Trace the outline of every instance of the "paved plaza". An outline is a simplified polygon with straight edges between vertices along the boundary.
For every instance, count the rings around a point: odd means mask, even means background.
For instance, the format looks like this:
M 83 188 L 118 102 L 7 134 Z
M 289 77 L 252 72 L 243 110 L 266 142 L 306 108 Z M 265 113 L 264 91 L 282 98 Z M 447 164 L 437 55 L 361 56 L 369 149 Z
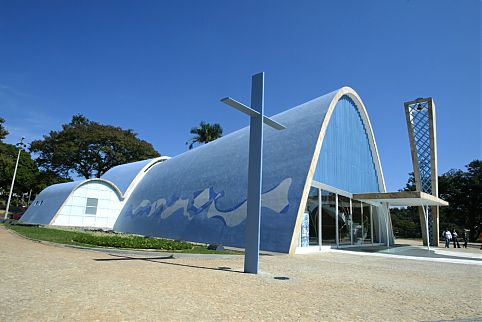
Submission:
M 414 260 L 399 256 L 382 255 L 374 256 L 364 253 L 338 251 L 304 255 L 265 255 L 260 258 L 260 275 L 242 274 L 243 256 L 177 255 L 172 256 L 163 253 L 107 250 L 97 251 L 60 246 L 26 240 L 0 226 L 0 273 L 2 277 L 0 289 L 0 321 L 39 321 L 54 320 L 99 321 L 174 321 L 287 320 L 291 321 L 306 320 L 348 321 L 365 320 L 406 320 L 429 321 L 452 320 L 482 320 L 482 268 L 480 260 L 468 260 L 455 263 L 432 260 Z

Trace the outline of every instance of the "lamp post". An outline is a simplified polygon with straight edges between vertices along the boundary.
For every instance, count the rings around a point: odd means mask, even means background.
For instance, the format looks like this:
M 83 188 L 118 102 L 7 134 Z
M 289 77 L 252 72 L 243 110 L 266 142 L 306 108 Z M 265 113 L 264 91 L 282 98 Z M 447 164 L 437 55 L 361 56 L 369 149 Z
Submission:
M 220 101 L 250 116 L 249 156 L 248 178 L 247 217 L 246 223 L 245 250 L 244 272 L 258 274 L 259 264 L 260 228 L 262 176 L 263 133 L 263 122 L 277 130 L 284 130 L 284 126 L 269 118 L 264 115 L 264 73 L 259 73 L 252 76 L 251 108 L 229 97 L 224 98 Z
M 8 214 L 14 185 L 17 171 L 18 166 L 21 152 L 22 148 L 27 146 L 23 143 L 23 141 L 25 138 L 26 137 L 22 137 L 18 143 L 16 145 L 18 148 L 18 154 L 15 167 L 11 185 L 8 199 L 5 212 L 4 218 L 5 220 L 8 219 Z

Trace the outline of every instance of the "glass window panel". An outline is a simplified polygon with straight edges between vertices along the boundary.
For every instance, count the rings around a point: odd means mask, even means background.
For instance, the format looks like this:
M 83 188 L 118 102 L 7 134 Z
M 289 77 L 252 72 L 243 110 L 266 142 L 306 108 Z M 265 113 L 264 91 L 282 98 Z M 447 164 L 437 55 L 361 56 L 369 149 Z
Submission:
M 299 243 L 299 246 L 304 247 L 308 247 L 309 245 L 309 215 L 306 211 L 305 213 L 304 211 L 303 218 L 301 225 L 301 231 Z
M 378 207 L 374 206 L 372 208 L 372 215 L 373 235 L 373 242 L 375 243 L 379 243 L 380 241 L 380 227 L 379 214 Z
M 309 245 L 318 245 L 319 240 L 318 239 L 319 234 L 318 229 L 318 211 L 319 207 L 318 202 L 318 188 L 311 187 L 308 197 L 307 203 L 306 207 L 305 212 L 309 214 Z
M 327 191 L 321 190 L 322 208 L 322 219 L 321 217 L 322 225 L 322 245 L 336 245 L 336 194 Z
M 363 244 L 363 233 L 364 235 L 363 226 L 362 209 L 362 205 L 360 201 L 352 200 L 352 227 L 353 241 L 353 245 L 359 245 Z
M 98 203 L 98 199 L 96 198 L 87 198 L 87 201 L 86 206 L 89 207 L 89 206 L 93 207 L 97 207 Z
M 351 244 L 351 236 L 350 234 L 352 225 L 352 221 L 350 211 L 350 198 L 338 195 L 338 223 L 339 245 L 347 245 Z
M 362 202 L 363 222 L 363 243 L 366 244 L 370 244 L 372 243 L 371 236 L 371 215 L 370 217 L 371 210 L 371 206 L 367 204 L 363 203 Z
M 97 207 L 86 207 L 85 212 L 85 214 L 94 215 L 96 215 L 97 209 Z

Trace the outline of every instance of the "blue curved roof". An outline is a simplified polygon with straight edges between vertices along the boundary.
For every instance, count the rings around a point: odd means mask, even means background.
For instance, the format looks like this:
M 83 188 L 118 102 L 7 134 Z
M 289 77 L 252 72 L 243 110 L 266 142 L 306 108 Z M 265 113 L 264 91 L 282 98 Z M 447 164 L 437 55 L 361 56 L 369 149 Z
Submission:
M 342 88 L 272 117 L 276 121 L 286 126 L 286 130 L 278 131 L 264 126 L 264 139 L 262 205 L 260 245 L 262 249 L 289 253 L 297 239 L 297 231 L 304 208 L 302 201 L 307 196 L 312 179 L 325 181 L 348 191 L 384 191 L 384 182 L 373 133 L 364 107 L 356 93 L 351 88 Z M 113 230 L 206 243 L 217 243 L 240 247 L 244 246 L 247 198 L 249 126 L 210 143 L 184 153 L 143 171 L 154 159 L 117 166 L 105 173 L 102 178 L 115 184 L 123 194 L 130 194 L 114 226 Z M 56 201 L 49 205 L 56 212 L 68 195 L 75 187 L 52 187 L 43 190 L 37 199 L 50 196 Z M 345 136 L 348 144 L 330 138 L 335 132 Z M 345 180 L 360 174 L 364 176 L 355 182 Z M 41 216 L 40 212 L 32 210 L 30 217 Z M 343 161 L 344 167 L 338 171 L 338 160 Z M 331 173 L 330 168 L 343 174 L 343 176 Z M 135 180 L 140 173 L 144 174 L 142 180 Z M 347 130 L 352 132 L 352 136 L 344 135 Z M 354 171 L 346 171 L 347 167 L 353 167 Z M 354 159 L 353 155 L 361 155 Z M 55 196 L 56 188 L 59 193 Z
M 116 166 L 107 171 L 101 178 L 110 181 L 116 185 L 123 194 L 125 194 L 127 190 L 140 171 L 148 164 L 154 159 L 145 160 L 124 164 Z
M 38 194 L 36 198 L 22 217 L 22 221 L 35 224 L 50 224 L 52 220 L 59 210 L 62 205 L 73 191 L 78 187 L 89 182 L 100 180 L 106 182 L 115 191 L 119 194 L 119 198 L 123 198 L 127 190 L 132 182 L 143 168 L 151 162 L 156 160 L 161 161 L 167 157 L 139 161 L 117 166 L 109 170 L 99 179 L 95 178 L 81 181 L 75 181 L 66 183 L 56 184 L 48 187 Z
M 137 185 L 122 210 L 113 230 L 207 243 L 217 243 L 240 247 L 244 247 L 248 170 L 249 126 L 212 142 L 177 156 L 150 170 Z M 344 103 L 336 104 L 346 95 L 356 100 L 355 109 L 361 112 L 360 120 L 368 129 L 357 128 L 357 133 L 367 140 L 372 154 L 376 159 L 375 171 L 367 171 L 367 176 L 374 175 L 351 188 L 355 190 L 384 190 L 384 184 L 373 134 L 363 105 L 354 91 L 346 87 L 315 99 L 272 117 L 276 121 L 286 126 L 286 130 L 278 131 L 264 126 L 262 204 L 260 247 L 265 250 L 288 252 L 294 247 L 298 217 L 303 214 L 302 203 L 303 195 L 308 193 L 330 120 L 336 108 L 343 108 Z M 363 168 L 373 169 L 373 159 L 363 157 L 359 163 L 368 162 Z M 349 114 L 354 121 L 345 122 L 350 126 L 358 122 L 355 112 Z M 335 126 L 335 130 L 344 135 L 345 127 Z M 334 159 L 340 150 L 335 148 Z M 350 165 L 349 157 L 344 164 Z M 335 180 L 343 185 L 343 181 Z M 373 186 L 374 181 L 379 187 Z
M 75 181 L 71 182 L 56 184 L 50 186 L 41 191 L 21 218 L 21 221 L 36 224 L 41 224 L 48 225 L 51 221 L 62 205 L 74 189 L 82 183 L 82 181 Z
M 245 229 L 248 159 L 249 128 L 247 127 L 210 143 L 184 153 L 169 160 L 150 170 L 132 193 L 117 220 L 113 230 L 178 239 L 243 247 Z M 330 104 L 338 91 L 335 91 L 282 113 L 271 117 L 276 121 L 286 126 L 286 130 L 280 132 L 265 126 L 264 135 L 263 176 L 263 203 L 261 225 L 261 249 L 284 252 L 289 250 L 300 204 L 324 118 Z

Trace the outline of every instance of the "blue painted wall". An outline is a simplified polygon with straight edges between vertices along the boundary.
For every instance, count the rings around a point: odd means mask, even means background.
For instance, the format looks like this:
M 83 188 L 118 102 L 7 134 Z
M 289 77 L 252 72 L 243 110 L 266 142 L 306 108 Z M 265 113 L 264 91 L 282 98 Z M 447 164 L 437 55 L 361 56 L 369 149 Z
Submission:
M 375 192 L 379 192 L 379 188 L 376 170 L 369 143 L 368 136 L 360 115 L 352 99 L 345 95 L 338 102 L 333 113 L 324 138 L 314 178 L 315 180 L 352 193 Z

